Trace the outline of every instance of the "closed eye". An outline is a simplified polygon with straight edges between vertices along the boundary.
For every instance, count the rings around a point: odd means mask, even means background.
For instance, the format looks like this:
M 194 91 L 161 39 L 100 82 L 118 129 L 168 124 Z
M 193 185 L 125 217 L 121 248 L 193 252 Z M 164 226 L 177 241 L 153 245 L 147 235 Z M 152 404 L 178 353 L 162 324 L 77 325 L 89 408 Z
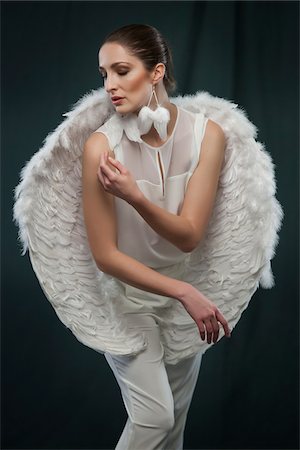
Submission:
M 125 72 L 123 72 L 117 73 L 121 76 L 123 76 L 127 74 L 128 72 L 129 71 Z M 100 74 L 103 80 L 104 79 L 107 77 L 107 76 L 100 73 Z

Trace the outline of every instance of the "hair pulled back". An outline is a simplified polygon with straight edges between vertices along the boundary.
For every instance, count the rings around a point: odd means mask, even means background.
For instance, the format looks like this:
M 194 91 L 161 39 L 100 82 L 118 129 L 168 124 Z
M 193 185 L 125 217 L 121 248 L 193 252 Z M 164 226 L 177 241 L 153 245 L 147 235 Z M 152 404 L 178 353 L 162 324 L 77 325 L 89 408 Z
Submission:
M 157 63 L 163 63 L 166 69 L 163 81 L 166 90 L 169 95 L 177 89 L 177 84 L 173 74 L 174 69 L 172 55 L 170 48 L 166 40 L 162 35 L 155 27 L 145 24 L 129 24 L 115 30 L 108 34 L 103 41 L 102 45 L 109 42 L 116 42 L 125 47 L 129 53 L 141 60 L 146 70 L 152 71 Z

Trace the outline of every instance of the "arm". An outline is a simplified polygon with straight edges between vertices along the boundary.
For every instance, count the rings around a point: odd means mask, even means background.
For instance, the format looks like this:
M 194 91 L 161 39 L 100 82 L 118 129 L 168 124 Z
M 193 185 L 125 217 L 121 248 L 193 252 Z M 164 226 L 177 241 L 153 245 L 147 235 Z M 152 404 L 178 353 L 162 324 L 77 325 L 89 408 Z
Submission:
M 202 141 L 199 163 L 189 181 L 181 211 L 179 215 L 174 214 L 156 205 L 145 197 L 143 193 L 134 201 L 130 203 L 145 220 L 157 233 L 183 251 L 188 252 L 192 251 L 198 244 L 203 236 L 209 220 L 213 207 L 217 189 L 219 176 L 224 158 L 225 136 L 221 127 L 215 122 L 209 119 L 207 123 L 205 135 Z
M 128 284 L 146 291 L 174 298 L 179 300 L 183 295 L 187 283 L 172 278 L 164 275 L 148 267 L 131 257 L 119 251 L 117 247 L 117 236 L 116 221 L 114 207 L 114 195 L 105 191 L 102 185 L 98 180 L 97 173 L 101 152 L 107 151 L 108 147 L 107 137 L 100 133 L 93 133 L 86 142 L 84 147 L 82 161 L 82 195 L 84 219 L 90 248 L 96 263 L 100 270 L 120 279 Z M 112 152 L 109 153 L 114 156 Z
M 184 252 L 188 252 L 192 251 L 194 245 L 193 236 L 193 230 L 189 221 L 185 218 L 170 212 L 160 207 L 146 198 L 141 191 L 139 198 L 131 204 L 152 228 L 156 232 Z
M 105 191 L 104 187 L 98 181 L 98 167 L 101 153 L 107 151 L 108 147 L 107 138 L 101 133 L 93 133 L 85 143 L 82 162 L 82 192 L 83 210 L 89 244 L 96 263 L 100 270 L 120 279 L 126 283 L 143 290 L 179 300 L 196 323 L 199 329 L 202 340 L 205 340 L 205 329 L 207 333 L 208 342 L 210 344 L 212 333 L 214 342 L 218 339 L 219 329 L 218 321 L 223 325 L 226 335 L 231 336 L 226 320 L 216 306 L 193 286 L 188 283 L 164 275 L 150 268 L 121 252 L 117 249 L 116 222 L 114 207 L 114 195 Z

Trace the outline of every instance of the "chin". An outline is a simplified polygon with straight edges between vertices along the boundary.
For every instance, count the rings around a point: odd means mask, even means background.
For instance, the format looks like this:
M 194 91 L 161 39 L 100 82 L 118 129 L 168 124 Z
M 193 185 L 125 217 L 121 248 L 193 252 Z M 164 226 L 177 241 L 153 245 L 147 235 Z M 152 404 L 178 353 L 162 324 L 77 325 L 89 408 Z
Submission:
M 114 105 L 115 110 L 118 112 L 122 113 L 126 113 L 128 109 L 128 106 L 127 108 L 125 107 L 123 106 L 125 105 Z
M 115 105 L 115 110 L 120 113 L 125 114 L 138 114 L 139 108 L 130 108 L 129 106 L 125 107 L 125 105 Z
M 129 107 L 127 105 L 127 108 L 126 107 L 126 105 L 122 104 L 117 105 L 113 104 L 114 107 L 116 107 L 114 108 L 118 110 L 122 109 L 127 109 Z

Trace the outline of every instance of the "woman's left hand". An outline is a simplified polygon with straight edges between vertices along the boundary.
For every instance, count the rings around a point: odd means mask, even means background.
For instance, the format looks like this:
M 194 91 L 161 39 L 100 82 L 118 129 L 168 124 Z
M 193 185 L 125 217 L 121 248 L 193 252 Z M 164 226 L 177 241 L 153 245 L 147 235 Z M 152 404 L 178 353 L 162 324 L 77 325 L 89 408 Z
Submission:
M 136 182 L 133 178 L 129 170 L 118 161 L 110 157 L 108 152 L 104 152 L 104 153 L 100 155 L 100 162 L 99 167 L 97 173 L 98 177 L 102 184 L 105 191 L 123 199 L 129 203 L 133 202 L 139 198 L 141 194 L 141 192 Z M 109 164 L 110 164 L 118 170 L 115 171 L 110 169 Z

